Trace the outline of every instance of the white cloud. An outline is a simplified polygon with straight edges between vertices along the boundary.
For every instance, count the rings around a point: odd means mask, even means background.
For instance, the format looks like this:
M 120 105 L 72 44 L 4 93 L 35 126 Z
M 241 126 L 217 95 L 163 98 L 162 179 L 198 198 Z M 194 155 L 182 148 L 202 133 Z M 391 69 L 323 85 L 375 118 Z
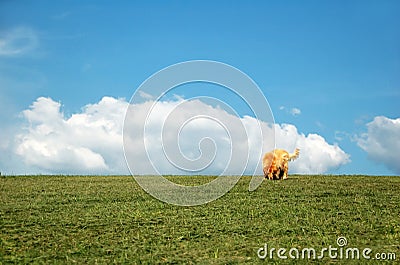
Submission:
M 179 98 L 175 100 L 157 102 L 151 111 L 154 101 L 149 101 L 143 104 L 134 105 L 131 109 L 128 116 L 128 122 L 131 127 L 126 130 L 125 148 L 130 167 L 135 174 L 147 174 L 152 166 L 142 155 L 147 149 L 150 159 L 157 170 L 149 173 L 178 174 L 186 174 L 188 172 L 180 169 L 186 169 L 196 173 L 200 169 L 204 169 L 199 174 L 241 174 L 245 172 L 251 175 L 259 162 L 262 151 L 262 139 L 257 120 L 247 116 L 239 118 L 217 107 L 213 107 L 199 100 L 193 100 L 187 101 Z M 142 125 L 146 117 L 148 118 L 144 136 L 145 142 L 141 141 Z M 265 142 L 265 149 L 273 148 L 273 141 Z M 266 134 L 270 135 L 269 139 L 273 139 L 272 130 L 266 130 Z
M 339 141 L 340 142 L 346 139 L 348 139 L 352 140 L 353 136 L 350 134 L 344 131 L 337 130 L 334 132 L 334 136 L 335 140 Z
M 355 140 L 360 148 L 366 151 L 370 159 L 383 164 L 388 168 L 397 174 L 400 174 L 400 160 L 399 156 L 400 144 L 400 118 L 395 119 L 391 119 L 384 116 L 378 116 L 373 119 L 373 121 L 366 124 L 367 132 L 355 137 Z
M 297 108 L 292 108 L 290 111 L 290 113 L 294 116 L 300 115 L 301 114 L 301 110 Z
M 127 173 L 123 160 L 121 132 L 122 128 L 122 119 L 128 103 L 123 100 L 106 97 L 96 104 L 88 105 L 83 108 L 82 113 L 75 114 L 68 118 L 60 111 L 61 104 L 49 98 L 39 97 L 29 108 L 21 113 L 30 126 L 16 136 L 16 144 L 15 151 L 23 160 L 25 164 L 52 173 Z
M 301 110 L 300 109 L 295 107 L 291 108 L 286 108 L 285 106 L 281 106 L 280 105 L 279 110 L 283 111 L 287 111 L 285 112 L 293 116 L 297 116 L 301 114 Z
M 148 154 L 152 160 L 157 162 L 157 167 L 161 173 L 182 173 L 165 157 L 164 152 L 177 164 L 189 168 L 200 168 L 211 163 L 201 174 L 218 174 L 222 172 L 229 174 L 240 174 L 244 167 L 245 173 L 252 173 L 251 168 L 257 168 L 257 174 L 262 174 L 261 165 L 256 165 L 261 161 L 259 125 L 263 131 L 264 140 L 273 138 L 273 131 L 270 125 L 247 116 L 240 118 L 230 114 L 219 108 L 213 107 L 199 100 L 186 101 L 182 99 L 158 102 L 153 112 L 148 116 L 145 139 Z M 108 174 L 128 174 L 123 153 L 123 139 L 122 135 L 125 113 L 129 104 L 123 99 L 104 97 L 98 103 L 86 105 L 81 112 L 68 117 L 61 112 L 61 104 L 49 98 L 40 97 L 21 114 L 28 126 L 15 135 L 13 151 L 27 167 L 45 173 L 60 173 L 83 174 L 89 173 Z M 279 125 L 274 125 L 277 147 L 292 151 L 298 146 L 301 150 L 300 158 L 290 164 L 290 172 L 295 173 L 324 173 L 335 169 L 349 161 L 349 156 L 335 144 L 328 144 L 322 136 L 314 134 L 305 135 L 298 132 L 294 125 L 285 124 Z M 134 158 L 134 173 L 144 173 L 155 172 L 145 162 L 147 154 L 134 149 L 139 145 L 141 131 L 135 130 L 147 117 L 148 109 L 155 101 L 149 101 L 132 106 L 133 111 L 125 123 L 128 128 L 133 128 L 132 135 L 126 135 L 130 142 L 128 150 Z M 263 153 L 273 148 L 273 142 L 264 141 Z M 231 163 L 228 171 L 224 171 L 228 163 Z M 176 152 L 182 152 L 182 156 L 177 156 Z M 232 141 L 234 150 L 231 158 Z
M 38 46 L 39 42 L 39 38 L 34 30 L 28 27 L 17 27 L 0 33 L 0 56 L 16 56 L 24 54 L 34 49 Z

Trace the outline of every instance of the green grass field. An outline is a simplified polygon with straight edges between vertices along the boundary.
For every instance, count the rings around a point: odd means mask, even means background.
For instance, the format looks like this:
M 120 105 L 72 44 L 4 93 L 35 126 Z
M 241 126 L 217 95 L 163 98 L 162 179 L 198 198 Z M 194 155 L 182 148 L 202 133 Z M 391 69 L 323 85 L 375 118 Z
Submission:
M 400 177 L 336 176 L 291 176 L 287 181 L 266 181 L 254 192 L 248 192 L 250 177 L 242 177 L 238 184 L 222 198 L 202 206 L 188 207 L 173 206 L 155 199 L 142 190 L 131 176 L 22 176 L 18 177 L 4 176 L 0 178 L 0 263 L 48 263 L 52 264 L 75 263 L 101 264 L 120 263 L 133 264 L 180 263 L 213 264 L 259 263 L 271 262 L 277 264 L 283 261 L 277 258 L 260 260 L 256 251 L 265 244 L 275 248 L 313 248 L 319 250 L 330 245 L 337 248 L 336 239 L 340 236 L 347 237 L 348 247 L 371 248 L 374 253 L 396 253 L 396 263 L 400 258 Z M 288 259 L 286 263 L 306 264 L 310 262 L 343 264 L 345 260 L 331 259 L 327 256 L 321 260 Z M 172 181 L 189 184 L 208 181 L 213 177 L 171 177 Z M 353 264 L 365 263 L 360 260 L 351 260 Z M 374 259 L 372 263 L 382 263 Z

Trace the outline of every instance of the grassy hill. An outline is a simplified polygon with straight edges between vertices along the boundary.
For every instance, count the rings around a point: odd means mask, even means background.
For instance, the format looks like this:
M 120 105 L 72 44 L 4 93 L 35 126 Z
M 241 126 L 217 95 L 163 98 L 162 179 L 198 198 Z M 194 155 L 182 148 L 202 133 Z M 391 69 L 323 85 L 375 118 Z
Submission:
M 306 248 L 314 248 L 319 256 L 322 248 L 337 247 L 337 237 L 345 237 L 348 243 L 342 249 L 351 248 L 371 248 L 370 258 L 377 262 L 375 254 L 393 259 L 393 253 L 397 254 L 396 261 L 400 261 L 400 177 L 344 176 L 291 176 L 285 181 L 266 181 L 254 192 L 248 192 L 249 177 L 242 177 L 238 184 L 222 198 L 202 206 L 188 207 L 173 206 L 155 199 L 142 190 L 131 176 L 2 176 L 0 180 L 0 263 L 103 263 L 153 264 L 158 263 L 199 263 L 208 264 L 282 262 L 275 252 L 280 248 L 286 248 L 286 257 L 290 248 L 297 248 L 300 252 Z M 177 177 L 169 177 L 175 182 L 187 184 L 210 181 L 213 177 Z M 256 252 L 266 244 L 275 250 L 272 259 L 268 256 L 262 261 Z M 326 252 L 324 258 L 314 262 L 333 263 L 343 263 L 339 258 L 331 259 Z M 293 259 L 289 257 L 286 262 L 308 264 L 312 259 Z M 361 260 L 345 260 L 355 264 L 361 263 Z

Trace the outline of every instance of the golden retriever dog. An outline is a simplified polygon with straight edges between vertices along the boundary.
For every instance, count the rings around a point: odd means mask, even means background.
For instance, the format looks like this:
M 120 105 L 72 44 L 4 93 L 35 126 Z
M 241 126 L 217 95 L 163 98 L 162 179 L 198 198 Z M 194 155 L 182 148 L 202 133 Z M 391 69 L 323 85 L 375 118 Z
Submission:
M 286 150 L 280 149 L 276 149 L 272 151 L 265 154 L 263 158 L 263 170 L 265 178 L 272 180 L 283 179 L 287 179 L 288 167 L 288 161 L 294 160 L 298 158 L 300 150 L 297 147 L 294 152 L 295 153 L 289 154 Z

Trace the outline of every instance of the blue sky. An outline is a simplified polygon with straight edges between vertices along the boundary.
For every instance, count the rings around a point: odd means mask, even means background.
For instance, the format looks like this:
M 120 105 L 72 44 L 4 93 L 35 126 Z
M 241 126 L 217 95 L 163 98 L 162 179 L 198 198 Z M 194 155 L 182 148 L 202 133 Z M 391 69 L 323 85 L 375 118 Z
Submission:
M 374 139 L 371 134 L 388 133 L 395 141 L 399 140 L 400 64 L 400 2 L 396 1 L 148 1 L 1 1 L 0 7 L 0 122 L 3 126 L 3 138 L 8 137 L 8 143 L 3 143 L 4 154 L 0 165 L 10 172 L 17 172 L 14 155 L 16 149 L 10 143 L 26 122 L 21 112 L 27 109 L 40 97 L 48 97 L 61 104 L 62 110 L 67 117 L 80 112 L 85 105 L 98 103 L 104 96 L 130 99 L 136 88 L 151 75 L 163 68 L 179 62 L 198 59 L 219 61 L 232 65 L 249 75 L 263 91 L 270 105 L 277 124 L 294 124 L 300 134 L 319 134 L 330 144 L 336 144 L 349 155 L 351 161 L 327 172 L 335 174 L 400 174 L 393 167 L 393 157 L 387 152 L 378 152 L 373 146 L 388 146 Z M 392 127 L 368 126 L 377 117 L 385 117 Z M 295 108 L 301 111 L 296 116 L 291 111 Z M 364 136 L 364 145 L 360 140 Z

